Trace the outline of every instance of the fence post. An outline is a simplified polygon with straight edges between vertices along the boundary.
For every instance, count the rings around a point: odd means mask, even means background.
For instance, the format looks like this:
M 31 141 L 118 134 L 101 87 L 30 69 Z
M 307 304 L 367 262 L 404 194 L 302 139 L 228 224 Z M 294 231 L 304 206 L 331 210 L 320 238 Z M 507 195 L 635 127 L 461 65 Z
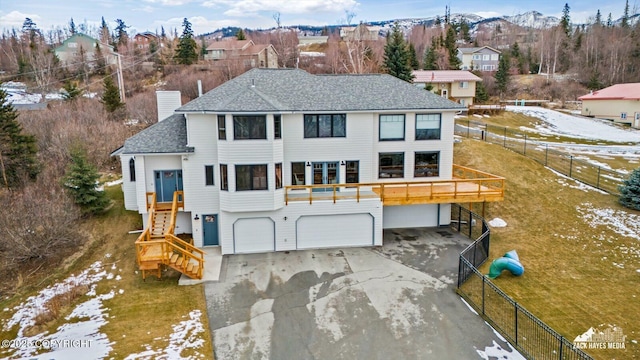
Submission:
M 467 127 L 467 138 L 470 138 L 470 120 L 466 121 L 468 122 Z
M 601 171 L 601 167 L 599 165 L 598 168 L 597 181 L 596 188 L 600 189 L 599 188 L 600 176 Z
M 573 157 L 574 156 L 570 155 L 570 162 L 569 175 L 568 175 L 571 179 L 572 175 L 572 169 Z
M 503 143 L 503 147 L 507 148 L 506 147 L 506 143 L 507 133 L 507 129 L 508 128 L 504 127 L 504 132 Z
M 484 138 L 482 139 L 485 141 L 487 141 L 488 133 L 488 124 L 485 124 Z
M 564 340 L 563 336 L 560 336 L 560 340 L 559 357 L 557 358 L 562 359 L 563 359 L 563 344 Z
M 517 346 L 518 344 L 518 303 L 516 302 L 514 303 L 515 315 L 515 326 L 514 330 L 515 334 L 515 342 Z
M 526 152 L 527 140 L 527 136 L 528 135 L 524 134 L 524 148 L 523 155 L 526 156 Z
M 458 227 L 457 232 L 460 233 L 461 229 L 461 224 L 462 220 L 461 216 L 462 212 L 462 208 L 459 204 L 458 207 Z
M 545 160 L 545 166 L 549 165 L 548 164 L 548 144 L 548 143 L 544 145 L 546 145 Z
M 485 281 L 485 276 L 484 275 L 480 275 L 482 276 L 482 314 L 485 315 Z

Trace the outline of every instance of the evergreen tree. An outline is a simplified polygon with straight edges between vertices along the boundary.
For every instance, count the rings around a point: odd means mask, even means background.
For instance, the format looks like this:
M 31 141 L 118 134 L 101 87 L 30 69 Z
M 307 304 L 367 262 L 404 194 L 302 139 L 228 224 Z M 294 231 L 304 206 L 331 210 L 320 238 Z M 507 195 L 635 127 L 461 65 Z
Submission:
M 409 43 L 409 63 L 412 69 L 414 70 L 418 70 L 419 68 L 419 63 L 417 57 L 416 51 L 414 45 L 411 43 Z
M 571 37 L 572 29 L 570 17 L 570 8 L 568 4 L 566 2 L 562 11 L 562 16 L 560 21 L 560 25 L 564 32 L 567 37 Z
M 237 41 L 238 40 L 246 40 L 246 36 L 244 31 L 241 27 L 236 34 Z
M 8 189 L 20 187 L 24 180 L 34 180 L 40 171 L 40 167 L 36 158 L 37 152 L 36 140 L 34 136 L 24 134 L 21 126 L 17 119 L 19 114 L 8 101 L 6 92 L 0 89 L 0 182 L 1 186 Z
M 448 26 L 446 37 L 444 41 L 445 47 L 448 53 L 449 69 L 454 70 L 458 70 L 461 64 L 461 60 L 457 57 L 458 53 L 456 42 L 456 34 L 453 26 Z
M 467 21 L 463 18 L 461 21 L 459 28 L 460 28 L 460 33 L 463 40 L 468 43 L 471 42 L 470 29 L 470 27 Z
M 597 69 L 593 71 L 588 83 L 587 84 L 587 88 L 591 90 L 598 90 L 603 88 L 603 84 L 600 80 L 600 74 L 597 70 Z
M 105 20 L 103 16 L 101 19 L 100 36 L 100 41 L 106 44 L 112 43 L 111 38 L 110 31 L 108 25 Z
M 96 186 L 100 176 L 96 168 L 90 164 L 86 157 L 86 152 L 82 149 L 74 149 L 71 153 L 71 163 L 67 169 L 66 175 L 63 180 L 63 184 L 67 189 L 73 198 L 75 202 L 81 209 L 84 215 L 94 215 L 103 212 L 109 203 L 105 193 L 96 189 Z
M 475 98 L 475 102 L 481 104 L 486 102 L 489 100 L 489 96 L 484 86 L 482 81 L 481 81 L 476 82 Z
M 496 85 L 500 93 L 500 98 L 507 89 L 510 78 L 509 70 L 510 66 L 509 67 L 510 61 L 509 56 L 504 52 L 500 58 L 498 68 L 495 74 Z
M 521 55 L 519 45 L 517 41 L 510 47 L 511 56 L 514 58 L 520 58 Z
M 606 26 L 609 28 L 613 27 L 613 25 L 612 16 L 610 12 L 608 15 L 607 22 Z
M 166 33 L 164 28 L 161 24 L 161 39 L 165 40 L 166 38 Z
M 174 58 L 178 64 L 190 65 L 198 60 L 197 50 L 197 45 L 193 37 L 193 32 L 191 28 L 191 23 L 184 17 L 183 24 L 183 32 L 179 39 L 179 41 L 175 53 Z
M 70 19 L 69 28 L 70 34 L 72 35 L 76 34 L 77 31 L 76 28 L 73 18 Z
M 95 44 L 95 51 L 94 56 L 95 62 L 94 73 L 100 75 L 105 75 L 107 72 L 107 65 L 106 60 L 98 43 L 97 41 Z
M 425 50 L 425 54 L 423 64 L 423 70 L 437 70 L 438 68 L 437 64 L 438 56 L 436 43 L 435 38 L 432 42 L 431 46 Z
M 64 83 L 63 87 L 64 93 L 63 91 L 62 95 L 65 101 L 73 101 L 77 99 L 82 93 L 83 91 L 82 89 L 78 87 L 77 83 L 74 81 L 68 80 Z
M 624 206 L 631 209 L 640 210 L 640 168 L 633 171 L 630 175 L 629 179 L 625 180 L 619 188 L 620 192 L 619 202 Z
M 116 33 L 115 40 L 118 46 L 119 45 L 127 45 L 128 39 L 127 28 L 130 27 L 126 25 L 124 21 L 120 19 L 116 19 L 117 27 L 116 25 L 115 32 Z
M 112 113 L 119 109 L 124 107 L 124 103 L 120 101 L 119 87 L 115 84 L 111 75 L 107 75 L 104 79 L 103 84 L 104 91 L 101 100 L 106 110 L 110 113 Z
M 627 0 L 625 6 L 624 13 L 621 22 L 621 27 L 624 28 L 628 28 L 629 26 L 629 4 L 628 0 Z
M 410 82 L 413 80 L 413 76 L 411 67 L 409 63 L 409 50 L 398 24 L 396 23 L 393 28 L 391 33 L 387 35 L 387 39 L 384 51 L 384 58 L 383 67 L 387 73 L 400 79 Z
M 601 24 L 602 26 L 602 16 L 599 8 L 597 11 L 597 13 L 595 19 L 595 24 L 600 26 Z
M 442 21 L 439 15 L 437 15 L 435 20 L 434 22 L 434 26 L 440 26 L 442 23 Z

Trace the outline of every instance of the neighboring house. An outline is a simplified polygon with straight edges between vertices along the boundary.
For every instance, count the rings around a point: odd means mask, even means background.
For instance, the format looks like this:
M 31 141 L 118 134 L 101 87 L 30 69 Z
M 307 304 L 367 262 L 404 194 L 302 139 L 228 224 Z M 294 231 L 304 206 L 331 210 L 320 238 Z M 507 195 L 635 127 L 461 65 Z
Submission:
M 623 123 L 630 124 L 632 127 L 640 129 L 640 83 L 626 83 L 622 84 L 617 84 L 591 93 L 577 98 L 582 101 L 582 106 L 581 115 L 611 120 L 617 123 Z
M 458 58 L 462 61 L 461 70 L 496 71 L 499 63 L 500 51 L 488 46 L 484 46 L 482 47 L 458 48 Z
M 206 48 L 205 60 L 220 61 L 241 61 L 245 67 L 256 68 L 278 68 L 278 55 L 272 44 L 256 44 L 251 40 L 247 40 L 227 39 L 229 40 L 215 41 Z
M 146 31 L 148 32 L 138 33 L 134 36 L 134 40 L 135 46 L 139 49 L 148 49 L 150 46 L 152 42 L 156 44 L 159 44 L 158 37 L 154 33 Z
M 340 27 L 340 37 L 345 41 L 349 40 L 356 41 L 371 41 L 378 40 L 381 27 L 377 26 L 369 26 L 365 24 L 361 23 L 359 25 L 350 27 Z
M 63 42 L 60 46 L 56 47 L 54 51 L 59 60 L 64 63 L 78 63 L 82 53 L 84 56 L 84 60 L 90 63 L 95 61 L 96 44 L 99 46 L 106 63 L 113 65 L 117 63 L 117 55 L 114 51 L 112 46 L 107 44 L 102 43 L 98 40 L 84 34 L 76 33 Z
M 413 72 L 414 77 L 413 84 L 421 88 L 431 85 L 431 91 L 439 94 L 443 97 L 456 101 L 462 105 L 467 106 L 472 105 L 474 101 L 476 86 L 476 82 L 482 81 L 482 79 L 468 71 L 458 70 L 417 70 Z
M 159 92 L 158 104 L 160 121 L 126 140 L 123 146 L 111 155 L 119 156 L 122 166 L 125 209 L 139 211 L 146 229 L 150 226 L 149 193 L 154 193 L 158 204 L 170 203 L 175 191 L 182 191 L 184 204 L 177 216 L 175 233 L 192 233 L 195 247 L 219 245 L 222 254 L 285 251 L 300 249 L 382 245 L 383 229 L 390 228 L 447 226 L 451 223 L 451 202 L 502 201 L 504 179 L 453 165 L 454 114 L 465 107 L 386 74 L 358 75 L 313 75 L 298 69 L 252 69 L 180 107 L 180 92 Z

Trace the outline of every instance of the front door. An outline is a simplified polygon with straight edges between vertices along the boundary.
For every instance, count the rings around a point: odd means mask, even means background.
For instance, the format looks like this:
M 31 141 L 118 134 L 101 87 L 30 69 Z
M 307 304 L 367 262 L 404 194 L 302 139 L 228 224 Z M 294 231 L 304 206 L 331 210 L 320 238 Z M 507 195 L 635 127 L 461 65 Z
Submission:
M 332 184 L 337 184 L 339 178 L 338 169 L 339 167 L 338 162 L 313 162 L 313 185 Z M 319 188 L 313 190 L 315 191 L 333 191 L 333 188 L 329 187 L 330 188 Z
M 204 246 L 215 246 L 219 245 L 218 234 L 218 214 L 213 214 L 211 215 L 203 215 L 203 240 Z
M 165 170 L 161 171 L 155 171 L 155 184 L 156 198 L 157 202 L 173 202 L 173 193 L 179 190 L 183 190 L 182 171 L 180 170 Z
M 635 114 L 634 121 L 634 126 L 632 127 L 639 128 L 640 128 L 640 112 L 636 112 Z

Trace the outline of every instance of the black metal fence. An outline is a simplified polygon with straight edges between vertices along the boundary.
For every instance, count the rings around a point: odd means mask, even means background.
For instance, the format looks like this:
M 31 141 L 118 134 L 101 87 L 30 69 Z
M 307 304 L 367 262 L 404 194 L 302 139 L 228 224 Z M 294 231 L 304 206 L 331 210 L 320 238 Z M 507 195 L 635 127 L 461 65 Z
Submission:
M 564 175 L 613 195 L 619 195 L 618 186 L 622 184 L 628 175 L 595 165 L 566 153 L 550 148 L 549 144 L 532 139 L 525 133 L 518 132 L 504 127 L 496 126 L 476 121 L 460 119 L 456 120 L 455 133 L 457 135 L 480 140 L 500 145 L 535 160 L 539 163 Z
M 592 360 L 590 356 L 574 346 L 571 341 L 566 339 L 524 308 L 502 291 L 476 268 L 482 264 L 488 259 L 490 240 L 490 230 L 482 217 L 456 204 L 452 204 L 452 216 L 451 229 L 476 240 L 462 251 L 459 258 L 458 285 L 457 293 L 462 297 L 472 306 L 524 356 L 530 359 Z

